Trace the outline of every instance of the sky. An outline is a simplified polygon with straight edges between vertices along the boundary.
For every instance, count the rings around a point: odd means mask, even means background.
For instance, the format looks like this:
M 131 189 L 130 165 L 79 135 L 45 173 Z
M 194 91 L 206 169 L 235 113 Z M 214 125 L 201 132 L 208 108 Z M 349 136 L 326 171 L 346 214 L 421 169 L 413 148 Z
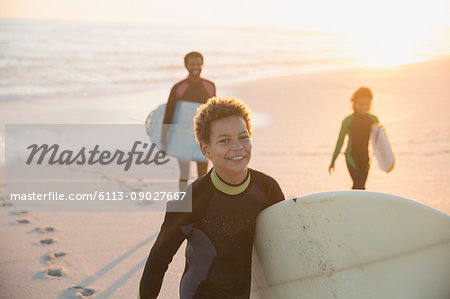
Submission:
M 375 26 L 386 24 L 390 26 L 409 26 L 431 28 L 450 26 L 450 22 L 448 16 L 450 12 L 450 0 L 429 0 L 425 1 L 409 0 L 339 0 L 292 1 L 286 0 L 193 0 L 189 1 L 175 0 L 41 0 L 1 0 L 0 17 L 15 18 L 60 19 L 81 20 L 135 22 L 183 22 L 207 24 L 269 25 L 287 26 L 328 30 L 330 29 L 349 30 L 357 26 L 369 29 Z
M 387 66 L 391 61 L 408 60 L 413 61 L 415 56 L 422 56 L 431 49 L 438 49 L 442 52 L 450 51 L 450 0 L 338 0 L 298 0 L 294 1 L 282 0 L 120 0 L 0 0 L 0 18 L 19 18 L 97 21 L 129 22 L 134 23 L 151 22 L 177 24 L 183 23 L 213 26 L 246 26 L 290 28 L 307 31 L 322 31 L 343 33 L 345 37 L 342 42 L 356 43 L 359 48 L 381 53 L 389 53 L 389 57 L 380 57 Z M 449 53 L 435 53 L 433 55 L 444 55 Z

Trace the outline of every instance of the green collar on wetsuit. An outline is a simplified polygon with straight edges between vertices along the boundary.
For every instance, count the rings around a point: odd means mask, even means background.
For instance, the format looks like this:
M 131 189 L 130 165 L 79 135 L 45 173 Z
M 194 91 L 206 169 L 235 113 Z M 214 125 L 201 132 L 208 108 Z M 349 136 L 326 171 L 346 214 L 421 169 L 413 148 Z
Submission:
M 247 178 L 242 184 L 238 185 L 231 185 L 226 183 L 221 180 L 215 171 L 215 169 L 212 169 L 211 174 L 211 180 L 214 186 L 219 190 L 229 195 L 236 195 L 243 192 L 248 186 L 250 183 L 250 171 L 248 174 Z

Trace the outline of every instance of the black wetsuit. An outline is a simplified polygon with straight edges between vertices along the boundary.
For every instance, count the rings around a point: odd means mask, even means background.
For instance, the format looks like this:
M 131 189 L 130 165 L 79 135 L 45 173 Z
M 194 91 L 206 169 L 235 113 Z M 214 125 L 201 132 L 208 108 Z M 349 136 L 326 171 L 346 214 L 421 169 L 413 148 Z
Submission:
M 187 189 L 192 191 L 192 212 L 167 212 L 159 234 L 150 252 L 140 283 L 140 299 L 156 298 L 159 292 L 165 272 L 182 242 L 187 239 L 185 270 L 181 279 L 180 294 L 181 299 L 193 298 L 198 299 L 247 299 L 250 295 L 252 248 L 255 230 L 256 217 L 260 211 L 273 204 L 284 200 L 284 196 L 277 182 L 272 178 L 260 172 L 250 169 L 248 177 L 241 185 L 233 186 L 224 183 L 217 175 L 213 169 L 204 176 L 198 179 Z
M 373 114 L 360 115 L 354 112 L 343 120 L 339 136 L 332 159 L 331 163 L 333 166 L 342 147 L 344 141 L 345 135 L 349 135 L 347 148 L 345 154 L 348 169 L 353 181 L 352 189 L 360 189 L 364 190 L 367 177 L 370 166 L 370 162 L 368 152 L 368 146 L 371 130 L 371 126 L 375 123 L 379 123 L 378 118 Z

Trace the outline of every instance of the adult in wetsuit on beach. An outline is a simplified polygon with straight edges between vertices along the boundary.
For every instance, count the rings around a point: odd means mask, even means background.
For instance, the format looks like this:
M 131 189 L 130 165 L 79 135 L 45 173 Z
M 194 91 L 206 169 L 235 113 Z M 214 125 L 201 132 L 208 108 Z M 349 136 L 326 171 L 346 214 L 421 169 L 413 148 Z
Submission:
M 353 95 L 351 99 L 353 106 L 354 113 L 348 116 L 343 120 L 338 138 L 329 169 L 330 175 L 334 170 L 334 166 L 343 144 L 345 136 L 348 135 L 348 145 L 345 153 L 347 166 L 348 170 L 353 181 L 352 189 L 356 189 L 365 190 L 365 186 L 370 166 L 370 161 L 368 153 L 368 146 L 372 125 L 379 122 L 378 118 L 374 115 L 368 113 L 371 106 L 373 96 L 371 90 L 366 87 L 360 87 Z
M 201 104 L 205 103 L 210 98 L 216 95 L 216 89 L 214 83 L 208 80 L 201 78 L 200 76 L 204 60 L 202 54 L 198 52 L 189 52 L 184 58 L 185 66 L 189 73 L 187 78 L 174 85 L 171 90 L 166 107 L 163 124 L 171 124 L 176 105 L 178 101 L 187 101 L 196 102 Z M 179 188 L 182 192 L 187 186 L 189 175 L 189 171 L 190 161 L 178 159 L 180 170 Z M 208 163 L 206 162 L 197 162 L 197 172 L 199 177 L 202 175 L 206 174 Z M 162 134 L 162 138 L 161 142 L 163 150 L 166 150 L 167 142 L 167 128 L 164 127 Z

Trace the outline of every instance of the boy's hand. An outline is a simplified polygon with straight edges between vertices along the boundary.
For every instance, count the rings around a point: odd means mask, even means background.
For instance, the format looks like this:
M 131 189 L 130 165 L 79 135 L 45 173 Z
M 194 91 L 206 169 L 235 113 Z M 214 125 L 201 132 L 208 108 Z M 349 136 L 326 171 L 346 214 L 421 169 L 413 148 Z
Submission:
M 332 163 L 329 167 L 328 171 L 330 175 L 334 172 L 334 166 Z

